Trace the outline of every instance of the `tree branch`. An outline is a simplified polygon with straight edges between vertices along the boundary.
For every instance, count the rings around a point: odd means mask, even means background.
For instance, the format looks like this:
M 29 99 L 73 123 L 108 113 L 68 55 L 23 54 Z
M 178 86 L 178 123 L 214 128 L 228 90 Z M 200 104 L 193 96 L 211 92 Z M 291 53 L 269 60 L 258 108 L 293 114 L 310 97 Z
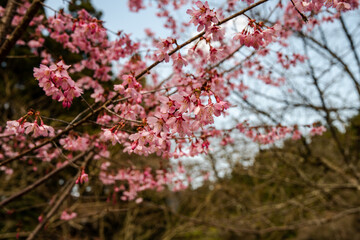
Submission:
M 73 178 L 71 183 L 65 188 L 63 193 L 61 195 L 57 201 L 42 220 L 31 233 L 28 237 L 27 240 L 31 240 L 35 238 L 35 237 L 46 223 L 55 213 L 69 194 L 76 182 L 81 173 L 81 169 L 80 168 L 77 174 L 77 175 Z M 84 162 L 82 166 L 82 169 L 86 168 L 94 154 L 92 151 L 87 157 Z
M 16 8 L 17 4 L 16 4 L 15 0 L 9 0 L 7 3 L 5 10 L 5 13 L 0 22 L 0 46 L 2 45 L 5 40 L 8 33 L 9 32 L 12 20 L 16 12 Z
M 60 167 L 55 169 L 54 170 L 27 187 L 15 194 L 0 202 L 0 207 L 7 205 L 7 204 L 16 199 L 19 197 L 20 197 L 31 191 L 45 182 L 58 173 L 70 165 L 70 162 L 67 162 Z M 73 163 L 77 161 L 94 149 L 90 149 L 89 151 L 81 153 L 71 160 L 72 164 Z
M 3 61 L 9 53 L 15 44 L 18 39 L 22 36 L 23 32 L 25 32 L 29 24 L 36 14 L 41 6 L 41 3 L 45 0 L 34 0 L 23 17 L 22 21 L 20 23 L 15 29 L 9 37 L 5 39 L 4 43 L 1 45 L 0 50 L 0 61 Z

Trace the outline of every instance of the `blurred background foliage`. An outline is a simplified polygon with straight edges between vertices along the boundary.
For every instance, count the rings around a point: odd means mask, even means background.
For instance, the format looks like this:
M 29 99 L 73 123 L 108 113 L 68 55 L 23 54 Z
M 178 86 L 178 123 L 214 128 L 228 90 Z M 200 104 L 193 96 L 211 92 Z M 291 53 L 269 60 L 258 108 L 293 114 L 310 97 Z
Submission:
M 204 181 L 201 186 L 178 192 L 166 190 L 161 192 L 149 191 L 141 193 L 144 200 L 140 205 L 133 202 L 122 202 L 112 188 L 105 186 L 96 178 L 91 178 L 88 184 L 79 186 L 75 193 L 67 199 L 62 209 L 78 213 L 77 217 L 69 221 L 60 220 L 60 212 L 52 217 L 44 230 L 39 234 L 38 239 L 122 239 L 126 240 L 157 239 L 201 239 L 205 240 L 226 239 L 292 239 L 296 240 L 309 239 L 360 239 L 359 189 L 360 115 L 351 119 L 345 131 L 336 133 L 341 144 L 345 148 L 348 165 L 344 166 L 342 158 L 333 135 L 328 132 L 321 136 L 306 138 L 297 141 L 286 140 L 281 147 L 275 146 L 259 151 L 252 164 L 244 164 L 243 160 L 238 159 L 239 153 L 236 142 L 226 149 L 219 147 L 206 160 L 218 162 L 224 154 L 235 163 L 227 174 Z M 77 100 L 70 109 L 63 109 L 61 104 L 52 104 L 52 100 L 44 95 L 36 80 L 32 77 L 34 66 L 39 66 L 41 58 L 33 57 L 9 58 L 1 64 L 0 71 L 3 87 L 0 87 L 0 122 L 3 126 L 8 119 L 18 119 L 28 111 L 27 107 L 37 109 L 45 116 L 67 120 L 71 120 L 87 104 L 81 100 Z M 49 201 L 70 178 L 76 174 L 75 169 L 68 168 L 32 192 L 13 202 L 0 210 L 0 238 L 14 238 L 25 236 L 39 223 L 35 221 L 49 205 Z M 1 173 L 0 196 L 10 196 L 50 171 L 55 167 L 52 163 L 37 164 L 35 160 L 29 159 L 28 163 L 14 162 L 12 167 L 23 171 L 15 171 L 11 177 Z M 121 146 L 116 146 L 111 149 L 112 156 L 111 163 L 127 167 L 134 163 L 138 168 L 168 166 L 168 161 L 162 160 L 155 156 L 145 158 L 123 153 Z M 44 45 L 52 55 L 64 58 L 69 65 L 82 57 L 65 50 L 57 43 L 47 37 Z M 99 19 L 103 13 L 96 11 L 89 0 L 73 1 L 69 9 L 75 16 L 77 9 L 84 8 Z M 11 51 L 10 56 L 32 56 L 29 48 L 18 46 Z M 101 164 L 94 161 L 89 170 L 95 176 Z M 25 39 L 32 35 L 31 28 L 25 35 Z M 1 0 L 0 5 L 5 6 L 6 0 Z M 38 169 L 33 171 L 35 164 Z

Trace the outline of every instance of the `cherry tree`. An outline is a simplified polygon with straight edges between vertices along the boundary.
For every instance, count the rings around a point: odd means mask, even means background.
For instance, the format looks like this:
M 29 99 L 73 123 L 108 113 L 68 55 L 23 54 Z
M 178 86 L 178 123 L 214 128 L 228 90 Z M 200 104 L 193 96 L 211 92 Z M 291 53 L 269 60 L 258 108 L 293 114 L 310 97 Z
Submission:
M 187 176 L 181 163 L 177 167 L 166 165 L 158 168 L 138 167 L 132 163 L 127 166 L 123 164 L 126 160 L 114 158 L 116 148 L 121 148 L 123 152 L 144 158 L 155 155 L 165 160 L 207 154 L 212 141 L 219 139 L 223 145 L 231 143 L 233 134 L 241 134 L 257 143 L 268 144 L 289 137 L 300 139 L 303 134 L 320 135 L 327 129 L 320 124 L 310 122 L 302 124 L 285 124 L 280 121 L 274 121 L 262 126 L 254 126 L 250 120 L 236 121 L 225 128 L 219 127 L 215 122 L 218 117 L 231 117 L 233 111 L 238 111 L 238 102 L 233 101 L 235 95 L 255 109 L 248 100 L 248 94 L 254 94 L 242 80 L 253 77 L 258 84 L 276 89 L 285 88 L 289 91 L 295 91 L 287 86 L 287 77 L 266 66 L 266 61 L 275 55 L 277 59 L 273 64 L 285 71 L 291 68 L 297 68 L 311 57 L 292 50 L 289 43 L 297 34 L 311 40 L 311 33 L 329 22 L 342 21 L 342 15 L 357 9 L 359 4 L 358 0 L 330 1 L 286 1 L 270 2 L 266 0 L 254 1 L 236 1 L 230 0 L 218 2 L 179 0 L 148 2 L 139 0 L 128 0 L 129 11 L 140 12 L 149 7 L 156 8 L 156 16 L 165 19 L 165 28 L 171 31 L 171 37 L 158 38 L 150 29 L 146 29 L 147 41 L 136 41 L 126 32 L 107 29 L 102 22 L 83 9 L 74 14 L 61 10 L 54 10 L 42 0 L 26 1 L 9 0 L 0 10 L 1 19 L 0 32 L 0 56 L 3 72 L 11 61 L 22 57 L 39 59 L 38 64 L 33 66 L 32 75 L 47 104 L 43 105 L 31 103 L 14 118 L 5 120 L 0 137 L 0 168 L 3 179 L 11 179 L 15 172 L 27 171 L 33 178 L 15 191 L 10 191 L 1 199 L 0 206 L 6 210 L 11 218 L 12 206 L 23 196 L 55 177 L 59 173 L 69 168 L 65 185 L 50 198 L 48 205 L 34 220 L 39 224 L 29 233 L 23 234 L 33 240 L 40 230 L 54 222 L 54 217 L 68 222 L 77 217 L 77 213 L 63 206 L 71 194 L 83 194 L 83 189 L 97 179 L 111 191 L 113 200 L 143 203 L 142 192 L 149 190 L 161 191 L 167 189 L 178 191 L 186 188 L 191 182 L 191 177 Z M 50 42 L 63 49 L 63 54 L 53 53 Z M 47 17 L 44 13 L 43 8 L 50 8 L 55 14 Z M 27 49 L 31 54 L 24 56 L 18 55 L 21 49 Z M 360 94 L 357 80 L 353 76 L 353 84 Z M 110 40 L 109 34 L 115 34 L 114 40 Z M 167 71 L 162 71 L 159 65 L 165 66 Z M 179 19 L 176 13 L 181 13 L 183 17 Z

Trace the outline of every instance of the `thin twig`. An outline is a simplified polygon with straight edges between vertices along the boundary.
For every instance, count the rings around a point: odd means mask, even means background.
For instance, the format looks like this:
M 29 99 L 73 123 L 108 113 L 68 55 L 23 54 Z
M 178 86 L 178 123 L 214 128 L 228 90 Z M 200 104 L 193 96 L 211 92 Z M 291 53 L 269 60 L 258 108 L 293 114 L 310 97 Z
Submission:
M 308 21 L 308 18 L 302 13 L 301 13 L 295 5 L 296 4 L 292 1 L 294 0 L 290 0 L 293 5 L 295 9 L 299 14 L 302 18 L 303 21 L 306 22 Z
M 121 120 L 130 122 L 138 124 L 142 124 L 144 122 L 135 120 L 127 119 L 122 117 L 118 114 L 108 108 L 104 106 L 103 108 L 108 112 L 116 116 L 121 119 Z

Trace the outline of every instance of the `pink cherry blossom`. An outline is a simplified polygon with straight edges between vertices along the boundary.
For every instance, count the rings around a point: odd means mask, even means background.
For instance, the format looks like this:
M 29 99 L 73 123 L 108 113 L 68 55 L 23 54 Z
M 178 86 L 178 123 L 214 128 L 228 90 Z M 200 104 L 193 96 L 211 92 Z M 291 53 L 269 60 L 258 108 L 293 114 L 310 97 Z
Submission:
M 11 121 L 7 121 L 6 132 L 6 133 L 11 134 L 20 134 L 24 132 L 24 130 L 25 130 L 23 125 L 18 121 L 13 120 Z
M 86 174 L 84 170 L 83 168 L 79 177 L 76 181 L 76 184 L 80 184 L 78 183 L 82 184 L 88 182 L 88 174 Z
M 65 65 L 63 61 L 61 61 L 56 64 L 53 64 L 49 67 L 41 64 L 39 68 L 34 68 L 34 76 L 39 82 L 39 86 L 43 88 L 47 96 L 51 96 L 55 100 L 63 102 L 63 107 L 70 107 L 73 99 L 80 96 L 82 92 L 75 84 L 75 83 L 68 74 L 67 70 L 71 66 Z
M 73 212 L 69 213 L 67 211 L 63 211 L 60 217 L 61 221 L 62 220 L 68 221 L 77 217 L 77 213 Z
M 178 69 L 181 69 L 182 67 L 187 65 L 188 64 L 186 60 L 181 56 L 180 52 L 177 54 L 172 55 L 173 63 L 174 67 Z
M 192 23 L 196 26 L 198 25 L 197 31 L 201 31 L 205 29 L 206 32 L 212 24 L 217 24 L 218 22 L 217 15 L 216 17 L 216 12 L 210 9 L 209 6 L 208 2 L 203 3 L 200 1 L 198 1 L 194 4 L 199 8 L 197 9 L 193 8 L 187 10 L 187 14 L 191 15 L 192 17 L 190 23 Z
M 320 127 L 313 127 L 310 132 L 311 135 L 313 136 L 318 135 L 322 135 L 326 130 L 327 129 L 323 126 L 318 126 Z

